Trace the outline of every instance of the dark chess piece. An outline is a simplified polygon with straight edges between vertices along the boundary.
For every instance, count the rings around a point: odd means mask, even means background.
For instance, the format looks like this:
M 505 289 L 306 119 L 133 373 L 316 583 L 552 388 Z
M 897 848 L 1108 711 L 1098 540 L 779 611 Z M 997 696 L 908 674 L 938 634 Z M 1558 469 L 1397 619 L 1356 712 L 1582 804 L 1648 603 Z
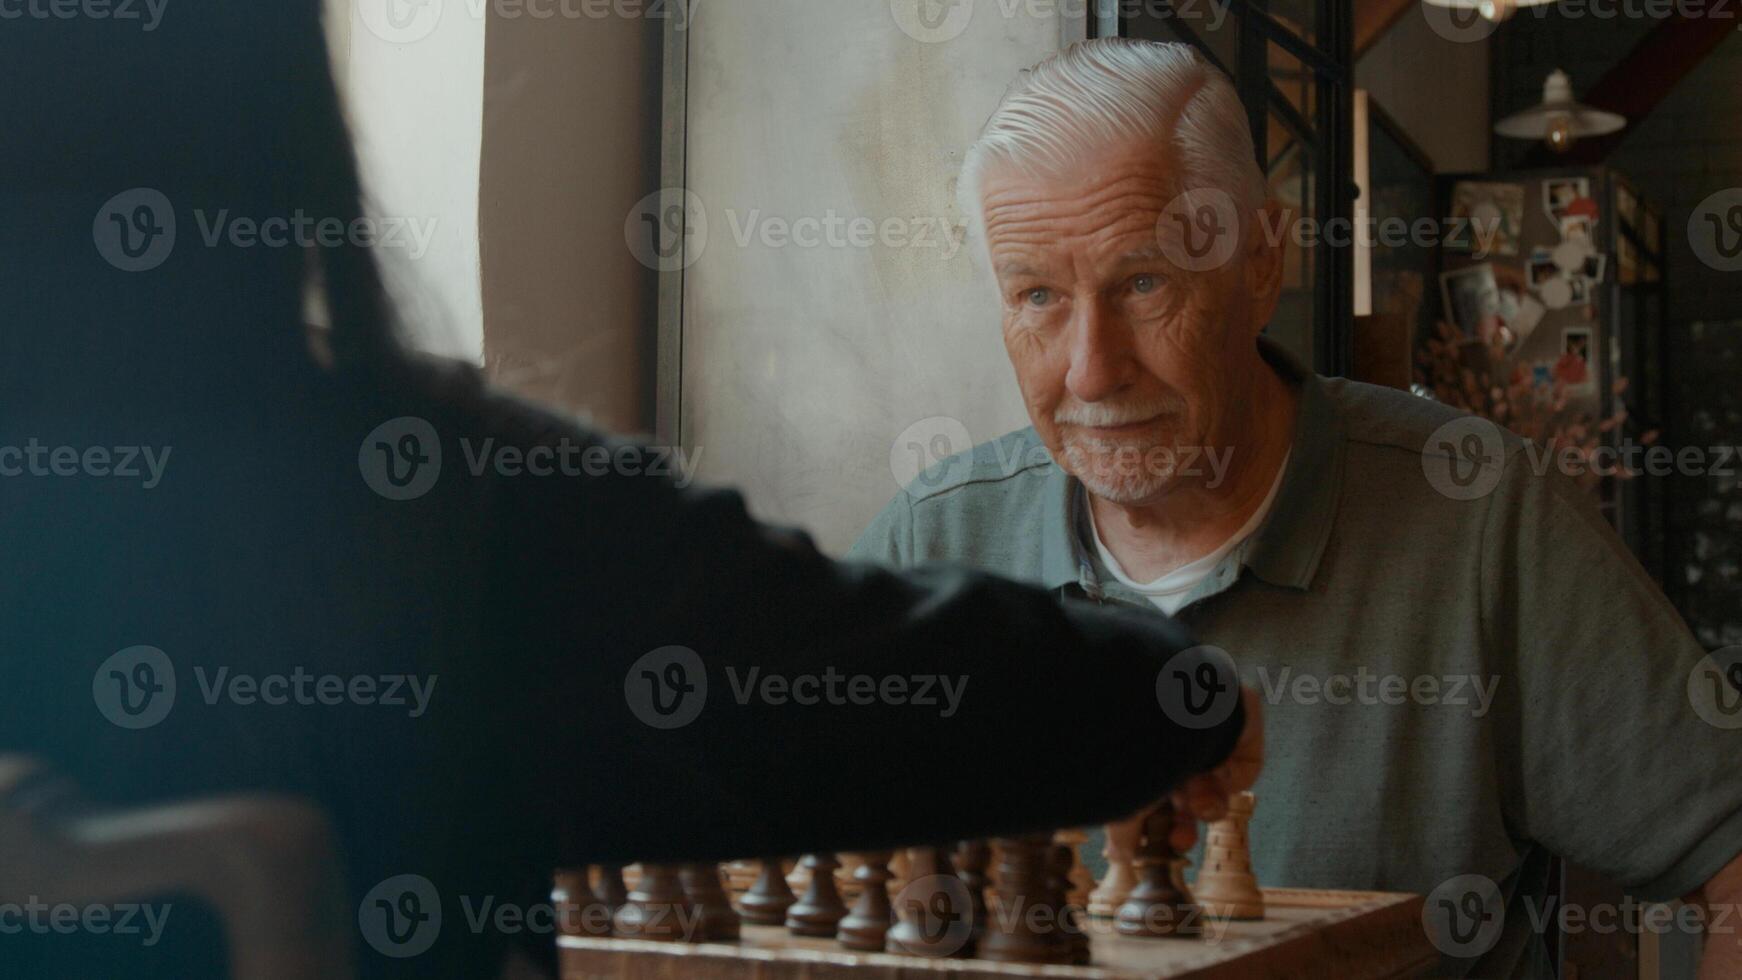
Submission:
M 595 895 L 608 909 L 613 916 L 627 901 L 628 890 L 624 880 L 622 866 L 612 865 L 600 866 L 598 878 L 593 889 Z
M 1201 935 L 1201 910 L 1195 905 L 1180 873 L 1180 858 L 1168 840 L 1176 818 L 1171 803 L 1164 803 L 1145 817 L 1135 859 L 1138 882 L 1116 914 L 1116 929 L 1122 935 L 1144 937 L 1177 937 L 1192 938 Z
M 693 941 L 697 938 L 690 927 L 699 917 L 699 911 L 690 904 L 685 893 L 677 865 L 644 864 L 642 877 L 635 889 L 628 893 L 626 902 L 616 913 L 613 924 L 614 935 L 622 938 L 668 941 Z
M 888 866 L 893 857 L 893 851 L 864 853 L 862 865 L 854 872 L 854 879 L 859 883 L 860 893 L 851 911 L 839 924 L 839 938 L 844 947 L 861 951 L 883 951 L 893 918 L 892 907 L 887 886 L 893 876 Z
M 835 871 L 841 866 L 838 858 L 832 853 L 806 855 L 802 863 L 810 871 L 810 882 L 803 897 L 787 910 L 786 925 L 796 935 L 818 937 L 832 937 L 836 934 L 839 922 L 846 915 L 846 907 L 840 895 L 835 878 Z
M 1071 956 L 1069 939 L 1057 921 L 1035 912 L 1049 904 L 1051 893 L 1047 881 L 1048 850 L 1051 844 L 1051 834 L 1038 834 L 1012 838 L 1003 838 L 993 841 L 998 857 L 998 892 L 979 953 L 980 958 L 1003 962 L 1048 963 L 1069 963 Z
M 1082 910 L 1072 902 L 1070 875 L 1076 864 L 1075 850 L 1070 844 L 1054 842 L 1048 850 L 1048 886 L 1055 904 L 1057 919 L 1067 938 L 1071 964 L 1085 965 L 1090 962 L 1091 953 L 1089 936 L 1083 925 Z
M 741 920 L 721 882 L 721 873 L 718 865 L 709 862 L 684 866 L 681 877 L 688 902 L 699 910 L 698 940 L 712 942 L 726 942 L 738 940 L 741 934 Z
M 957 849 L 955 859 L 958 876 L 968 891 L 973 917 L 973 935 L 976 941 L 984 936 L 988 915 L 986 891 L 990 881 L 987 871 L 992 858 L 992 850 L 990 844 L 984 840 L 961 841 Z
M 788 909 L 797 901 L 788 883 L 781 859 L 774 857 L 760 858 L 760 872 L 754 883 L 739 899 L 739 909 L 744 921 L 757 925 L 778 926 L 785 923 Z
M 969 889 L 956 874 L 947 849 L 943 847 L 921 847 L 908 849 L 909 867 L 908 880 L 895 903 L 898 920 L 889 933 L 888 944 L 890 951 L 931 958 L 967 956 L 972 952 L 974 919 Z
M 589 884 L 587 872 L 583 870 L 559 871 L 555 874 L 551 896 L 557 917 L 557 929 L 561 935 L 606 937 L 610 936 L 613 911 L 596 896 Z

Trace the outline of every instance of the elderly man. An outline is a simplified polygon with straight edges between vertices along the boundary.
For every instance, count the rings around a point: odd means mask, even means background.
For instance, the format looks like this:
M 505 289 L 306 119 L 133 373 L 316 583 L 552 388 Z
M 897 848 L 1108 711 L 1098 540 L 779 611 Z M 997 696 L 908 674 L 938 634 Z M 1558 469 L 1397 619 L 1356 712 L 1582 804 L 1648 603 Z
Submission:
M 967 158 L 961 189 L 982 233 L 1001 297 L 1004 339 L 1033 425 L 937 466 L 875 518 L 854 554 L 897 565 L 952 559 L 1039 583 L 1068 598 L 1159 609 L 1224 651 L 1265 702 L 1270 736 L 1252 835 L 1256 871 L 1267 884 L 1431 892 L 1427 918 L 1447 972 L 1484 976 L 1550 976 L 1540 932 L 1555 927 L 1560 910 L 1543 899 L 1549 858 L 1555 853 L 1612 876 L 1646 899 L 1686 898 L 1713 907 L 1704 977 L 1742 976 L 1733 905 L 1742 897 L 1742 733 L 1707 722 L 1690 704 L 1689 683 L 1705 653 L 1571 480 L 1532 472 L 1516 438 L 1403 393 L 1316 376 L 1262 336 L 1281 292 L 1280 215 L 1255 164 L 1246 116 L 1229 82 L 1186 46 L 1107 40 L 1077 45 L 1030 71 L 997 111 Z M 1490 448 L 1467 459 L 1471 436 Z

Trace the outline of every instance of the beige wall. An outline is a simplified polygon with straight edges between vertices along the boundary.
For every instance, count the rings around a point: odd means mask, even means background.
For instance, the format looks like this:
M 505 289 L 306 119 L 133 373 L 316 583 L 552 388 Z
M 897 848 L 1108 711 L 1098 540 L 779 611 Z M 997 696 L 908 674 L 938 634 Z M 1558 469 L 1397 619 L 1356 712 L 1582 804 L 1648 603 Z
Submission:
M 1401 125 L 1413 141 L 1432 158 L 1439 172 L 1480 172 L 1489 167 L 1490 113 L 1489 40 L 1454 42 L 1435 32 L 1418 2 L 1356 65 L 1356 85 L 1368 91 L 1373 99 Z

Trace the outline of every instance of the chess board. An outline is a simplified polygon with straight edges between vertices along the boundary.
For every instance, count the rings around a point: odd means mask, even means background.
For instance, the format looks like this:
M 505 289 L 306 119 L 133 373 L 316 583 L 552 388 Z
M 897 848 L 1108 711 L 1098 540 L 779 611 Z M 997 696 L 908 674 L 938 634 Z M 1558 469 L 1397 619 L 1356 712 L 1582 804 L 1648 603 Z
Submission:
M 1083 980 L 1284 980 L 1383 980 L 1426 975 L 1438 960 L 1421 923 L 1422 898 L 1403 894 L 1265 888 L 1266 916 L 1259 922 L 1206 922 L 1199 938 L 1135 938 L 1117 935 L 1107 920 L 1089 920 L 1092 960 L 1088 966 L 1039 965 L 968 959 L 931 959 L 888 953 L 853 953 L 833 940 L 796 937 L 783 928 L 744 925 L 741 939 L 731 943 L 680 943 L 569 936 L 559 937 L 562 980 L 718 978 L 725 980 L 825 980 L 881 977 L 890 980 L 983 980 L 1000 977 L 1079 978 Z

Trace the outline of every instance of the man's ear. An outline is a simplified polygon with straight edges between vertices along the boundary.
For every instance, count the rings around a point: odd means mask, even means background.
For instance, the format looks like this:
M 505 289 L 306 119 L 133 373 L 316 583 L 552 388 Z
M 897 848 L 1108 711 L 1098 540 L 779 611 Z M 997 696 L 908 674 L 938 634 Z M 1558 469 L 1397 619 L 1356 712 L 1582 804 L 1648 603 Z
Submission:
M 1244 287 L 1251 298 L 1253 321 L 1248 326 L 1254 338 L 1269 324 L 1278 306 L 1283 282 L 1284 261 L 1289 237 L 1286 227 L 1291 215 L 1272 198 L 1254 213 L 1250 232 L 1244 245 Z

